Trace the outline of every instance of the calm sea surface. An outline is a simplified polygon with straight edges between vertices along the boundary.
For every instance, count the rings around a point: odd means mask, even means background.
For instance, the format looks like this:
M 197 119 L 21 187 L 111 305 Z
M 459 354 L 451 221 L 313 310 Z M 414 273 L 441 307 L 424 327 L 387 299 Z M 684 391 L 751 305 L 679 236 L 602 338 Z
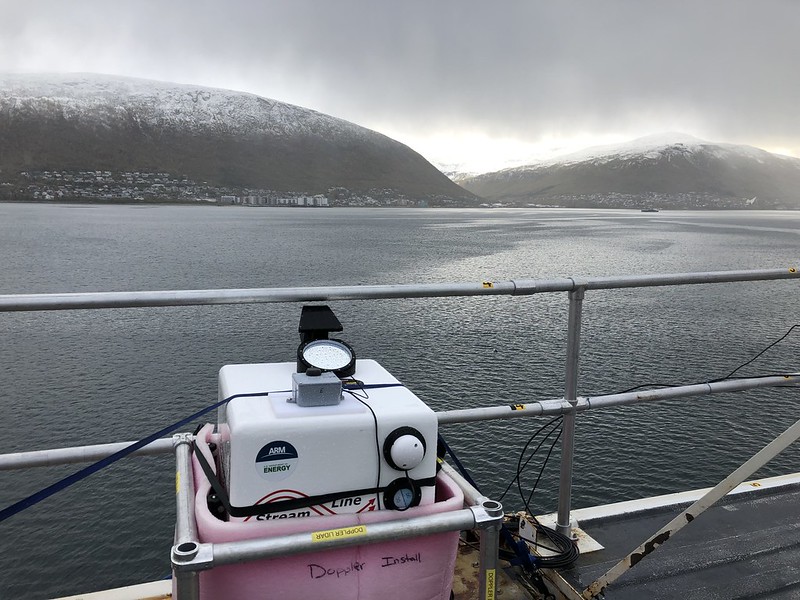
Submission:
M 655 214 L 606 210 L 262 209 L 231 207 L 64 206 L 0 204 L 0 294 L 447 282 L 785 267 L 800 266 L 800 212 L 663 212 Z M 4 419 L 2 453 L 138 439 L 216 401 L 218 368 L 225 364 L 292 360 L 298 343 L 299 304 L 0 314 L 0 405 Z M 436 410 L 506 404 L 558 397 L 562 394 L 567 306 L 566 293 L 516 298 L 389 300 L 332 304 L 360 358 L 375 358 Z M 579 394 L 611 393 L 648 382 L 671 384 L 701 382 L 725 375 L 800 322 L 796 281 L 587 293 L 585 304 Z M 126 459 L 0 525 L 0 599 L 44 598 L 161 578 L 168 574 L 174 515 L 174 467 L 171 457 Z M 578 507 L 714 484 L 798 417 L 799 391 L 787 389 L 670 402 L 582 414 L 578 417 L 574 501 Z M 542 419 L 442 428 L 487 494 L 499 495 L 512 477 L 521 448 Z M 68 466 L 0 474 L 0 509 L 80 468 Z M 781 343 L 737 375 L 800 370 L 800 332 Z M 556 451 L 533 501 L 536 511 L 555 510 Z M 800 452 L 791 449 L 759 474 L 765 476 L 800 470 Z M 526 472 L 523 486 L 529 489 L 541 465 L 537 457 Z M 505 497 L 505 508 L 520 508 L 518 496 Z

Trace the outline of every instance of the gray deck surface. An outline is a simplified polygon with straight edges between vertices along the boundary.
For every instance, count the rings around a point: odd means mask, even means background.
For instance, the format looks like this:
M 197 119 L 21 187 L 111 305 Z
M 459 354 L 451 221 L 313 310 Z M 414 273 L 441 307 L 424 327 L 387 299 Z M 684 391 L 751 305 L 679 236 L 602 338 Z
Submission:
M 608 600 L 680 599 L 684 600 L 739 599 L 800 599 L 800 485 L 726 498 L 700 516 L 620 578 L 604 592 Z M 679 513 L 687 504 L 628 516 L 581 522 L 581 527 L 606 548 L 601 551 L 583 555 L 572 569 L 560 572 L 577 590 L 582 590 Z

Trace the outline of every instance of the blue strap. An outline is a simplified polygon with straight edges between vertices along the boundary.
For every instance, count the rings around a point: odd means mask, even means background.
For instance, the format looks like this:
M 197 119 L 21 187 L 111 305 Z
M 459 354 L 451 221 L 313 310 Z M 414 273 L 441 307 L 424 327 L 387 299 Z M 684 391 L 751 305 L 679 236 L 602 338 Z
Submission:
M 452 458 L 455 463 L 457 468 L 465 479 L 481 494 L 481 491 L 477 484 L 449 445 L 443 436 L 439 433 L 438 437 L 447 452 Z
M 406 387 L 401 383 L 372 384 L 354 383 L 350 383 L 346 381 L 343 384 L 343 389 L 349 390 L 372 389 L 386 388 L 397 387 Z
M 292 390 L 246 393 L 233 395 L 207 407 L 126 447 L 121 450 L 102 459 L 19 501 L 3 509 L 0 513 L 0 522 L 44 500 L 144 447 L 162 437 L 189 423 L 236 398 L 265 396 L 278 393 L 287 393 Z M 398 382 L 390 384 L 350 384 L 343 386 L 347 389 L 371 389 L 404 386 Z
M 187 424 L 230 401 L 238 397 L 266 396 L 269 392 L 259 392 L 261 393 L 238 394 L 225 399 L 201 410 L 128 446 L 119 451 L 104 458 L 19 501 L 0 511 L 0 522 L 42 501 L 110 465 L 164 436 Z

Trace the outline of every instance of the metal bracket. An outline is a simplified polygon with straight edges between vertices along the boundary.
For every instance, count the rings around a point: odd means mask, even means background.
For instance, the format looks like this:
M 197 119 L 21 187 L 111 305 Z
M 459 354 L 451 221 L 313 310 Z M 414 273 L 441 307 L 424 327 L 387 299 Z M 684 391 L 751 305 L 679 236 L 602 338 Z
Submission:
M 188 542 L 183 542 L 172 547 L 171 556 L 171 561 L 173 569 L 177 572 L 182 571 L 197 571 L 210 569 L 214 567 L 213 552 L 213 544 L 208 543 Z
M 177 433 L 172 436 L 173 449 L 177 447 L 182 444 L 192 444 L 195 436 L 189 433 Z
M 501 503 L 490 499 L 483 499 L 481 504 L 469 507 L 473 513 L 475 520 L 475 528 L 484 529 L 501 524 L 503 519 L 503 508 Z
M 585 296 L 585 292 L 588 288 L 589 282 L 587 278 L 579 277 L 570 277 L 569 280 L 572 281 L 574 287 L 570 292 L 570 294 L 574 294 L 576 300 L 583 300 Z

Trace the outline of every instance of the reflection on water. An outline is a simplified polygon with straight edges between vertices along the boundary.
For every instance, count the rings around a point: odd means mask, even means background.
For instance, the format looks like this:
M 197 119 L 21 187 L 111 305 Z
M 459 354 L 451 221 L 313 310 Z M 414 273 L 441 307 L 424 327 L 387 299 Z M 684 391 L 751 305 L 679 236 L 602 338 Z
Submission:
M 441 282 L 783 267 L 800 257 L 799 213 L 696 213 L 577 210 L 323 210 L 198 207 L 73 207 L 0 204 L 0 281 L 4 293 Z M 291 360 L 296 346 L 299 305 L 259 305 L 3 314 L 0 370 L 6 426 L 4 452 L 137 439 L 216 400 L 216 374 L 221 364 Z M 362 357 L 376 359 L 437 410 L 506 404 L 558 397 L 562 394 L 567 305 L 565 293 L 524 297 L 392 300 L 335 303 L 333 307 L 346 329 L 342 335 Z M 796 282 L 593 292 L 586 297 L 579 387 L 582 394 L 610 393 L 648 382 L 672 384 L 705 381 L 726 374 L 783 334 L 796 319 Z M 171 458 L 127 460 L 2 524 L 0 597 L 36 598 L 126 584 L 167 575 L 174 508 Z M 797 389 L 717 396 L 582 414 L 578 420 L 574 494 L 578 506 L 713 484 L 796 418 Z M 541 422 L 520 420 L 442 428 L 487 494 L 500 493 L 513 475 L 520 449 Z M 22 473 L 0 473 L 0 503 L 3 507 L 77 469 L 69 466 Z M 795 335 L 770 351 L 741 374 L 797 370 L 800 343 Z M 553 509 L 557 479 L 555 463 L 546 472 L 533 503 L 542 510 Z M 764 475 L 797 469 L 798 452 L 790 451 L 764 470 Z M 530 487 L 539 469 L 534 460 L 523 481 Z M 509 495 L 506 508 L 520 508 L 519 500 Z

